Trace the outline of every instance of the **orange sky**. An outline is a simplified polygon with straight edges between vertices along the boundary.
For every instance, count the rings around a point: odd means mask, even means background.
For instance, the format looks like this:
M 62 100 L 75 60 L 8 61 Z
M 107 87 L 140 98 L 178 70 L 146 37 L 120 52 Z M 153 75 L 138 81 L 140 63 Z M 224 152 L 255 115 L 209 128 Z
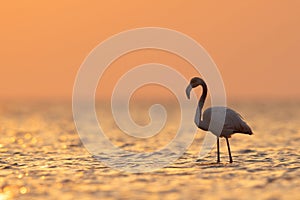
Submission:
M 204 1 L 147 1 L 106 1 L 102 3 L 98 1 L 7 1 L 0 6 L 0 57 L 0 99 L 25 98 L 52 99 L 71 98 L 75 76 L 81 64 L 90 51 L 100 42 L 112 35 L 128 29 L 149 26 L 157 26 L 173 29 L 189 35 L 202 45 L 209 53 L 217 64 L 222 75 L 229 98 L 300 98 L 299 82 L 300 64 L 299 54 L 300 50 L 300 1 Z M 169 59 L 160 54 L 152 57 L 163 63 L 170 63 Z M 150 57 L 148 61 L 152 61 L 150 52 Z M 193 75 L 192 71 L 186 73 Z

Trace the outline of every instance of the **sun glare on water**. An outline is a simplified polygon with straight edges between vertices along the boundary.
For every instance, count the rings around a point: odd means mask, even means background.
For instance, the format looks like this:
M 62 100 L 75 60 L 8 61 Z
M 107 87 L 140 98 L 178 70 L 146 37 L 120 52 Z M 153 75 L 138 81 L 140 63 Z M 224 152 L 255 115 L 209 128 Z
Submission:
M 0 200 L 9 200 L 11 197 L 9 193 L 0 193 Z

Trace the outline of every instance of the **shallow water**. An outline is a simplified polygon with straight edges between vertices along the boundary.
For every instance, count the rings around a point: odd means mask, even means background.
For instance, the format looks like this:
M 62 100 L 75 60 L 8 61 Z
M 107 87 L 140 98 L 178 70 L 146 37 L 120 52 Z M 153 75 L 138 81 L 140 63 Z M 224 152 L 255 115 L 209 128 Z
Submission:
M 164 168 L 151 173 L 128 173 L 109 168 L 89 154 L 82 144 L 74 127 L 71 109 L 71 104 L 65 103 L 17 103 L 2 103 L 0 107 L 0 128 L 1 133 L 0 146 L 0 200 L 6 199 L 164 199 L 295 199 L 299 197 L 300 181 L 300 152 L 299 148 L 300 140 L 300 102 L 259 103 L 239 102 L 231 106 L 242 114 L 255 133 L 253 136 L 235 134 L 230 140 L 231 148 L 234 162 L 229 164 L 225 140 L 221 139 L 221 164 L 216 163 L 216 153 L 215 149 L 206 157 L 198 162 L 196 162 L 204 132 L 199 130 L 194 142 L 188 150 L 180 159 Z M 144 151 L 151 151 L 167 142 L 176 128 L 176 123 L 171 124 L 162 131 L 168 133 L 147 141 L 135 140 L 121 135 L 115 125 L 107 122 L 106 129 L 111 130 L 110 138 L 114 144 L 128 150 L 143 152 Z

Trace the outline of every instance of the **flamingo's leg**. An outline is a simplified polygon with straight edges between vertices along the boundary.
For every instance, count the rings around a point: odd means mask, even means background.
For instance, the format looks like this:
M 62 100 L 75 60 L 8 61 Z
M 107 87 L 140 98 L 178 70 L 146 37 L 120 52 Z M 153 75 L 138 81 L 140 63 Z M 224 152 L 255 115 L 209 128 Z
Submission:
M 219 140 L 219 136 L 217 139 L 217 163 L 221 162 L 220 161 L 220 149 Z
M 232 158 L 231 153 L 229 142 L 227 136 L 226 139 L 228 150 L 230 162 L 231 164 L 233 162 Z

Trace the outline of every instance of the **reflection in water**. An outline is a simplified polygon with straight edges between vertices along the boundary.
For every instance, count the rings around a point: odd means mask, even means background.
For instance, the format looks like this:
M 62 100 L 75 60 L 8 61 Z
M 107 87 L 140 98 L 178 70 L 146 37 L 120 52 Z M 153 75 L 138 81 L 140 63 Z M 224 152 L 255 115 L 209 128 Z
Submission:
M 174 163 L 152 173 L 139 173 L 133 174 L 116 171 L 106 166 L 88 153 L 82 145 L 74 128 L 70 106 L 55 104 L 47 104 L 19 106 L 3 104 L 0 109 L 0 129 L 1 133 L 0 146 L 0 199 L 103 199 L 143 199 L 147 198 L 160 199 L 250 199 L 290 199 L 297 197 L 300 184 L 300 152 L 299 148 L 300 136 L 300 126 L 299 122 L 300 114 L 299 104 L 244 104 L 231 105 L 244 115 L 256 134 L 251 138 L 235 135 L 231 138 L 233 157 L 237 158 L 233 164 L 227 162 L 226 142 L 221 141 L 223 162 L 219 163 L 214 163 L 216 153 L 214 149 L 208 156 L 196 162 L 202 140 L 205 132 L 199 131 L 192 145 L 184 155 Z M 130 151 L 141 152 L 156 149 L 166 144 L 168 140 L 173 138 L 176 125 L 171 123 L 164 128 L 163 132 L 145 142 L 139 143 L 140 140 L 133 139 L 121 133 L 109 118 L 105 122 L 107 130 L 111 130 L 108 136 L 114 144 Z M 124 155 L 124 159 L 129 159 L 128 155 Z M 102 155 L 110 159 L 109 155 Z M 118 165 L 124 165 L 121 161 Z

